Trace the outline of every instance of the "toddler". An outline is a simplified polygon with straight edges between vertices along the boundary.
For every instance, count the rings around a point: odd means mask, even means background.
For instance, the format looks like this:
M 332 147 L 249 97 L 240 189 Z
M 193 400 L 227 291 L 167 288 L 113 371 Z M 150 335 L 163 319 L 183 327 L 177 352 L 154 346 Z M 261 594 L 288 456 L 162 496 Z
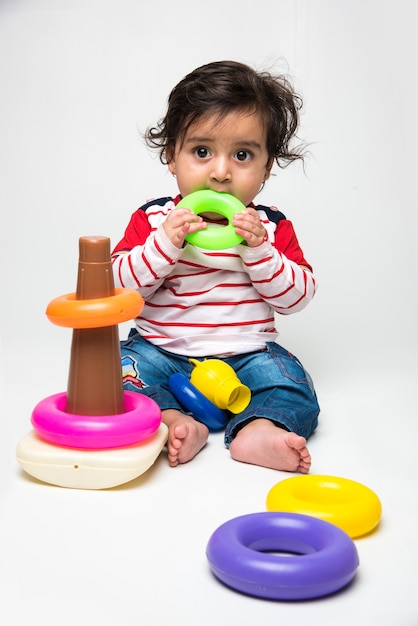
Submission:
M 234 460 L 284 471 L 308 473 L 312 462 L 306 440 L 317 427 L 319 407 L 310 376 L 295 357 L 276 342 L 275 314 L 288 315 L 302 310 L 314 296 L 316 287 L 312 268 L 305 258 L 291 223 L 276 207 L 258 205 L 253 201 L 268 179 L 274 162 L 281 168 L 304 155 L 291 145 L 298 126 L 301 101 L 285 77 L 255 71 L 243 63 L 221 60 L 197 68 L 177 84 L 170 94 L 166 114 L 160 122 L 146 132 L 147 144 L 159 151 L 160 159 L 176 179 L 179 193 L 176 197 L 160 197 L 145 204 L 133 214 L 123 237 L 112 252 L 115 286 L 137 289 L 146 303 L 127 340 L 121 342 L 124 389 L 146 394 L 158 404 L 169 432 L 167 446 L 169 464 L 173 466 L 190 461 L 206 445 L 209 429 L 185 410 L 169 390 L 168 378 L 178 371 L 190 376 L 193 366 L 188 359 L 221 358 L 234 369 L 241 382 L 251 389 L 251 401 L 245 410 L 230 417 L 225 430 L 225 444 Z M 226 222 L 217 212 L 203 212 L 198 215 L 186 208 L 175 208 L 181 199 L 193 192 L 205 189 L 232 194 L 246 206 L 245 210 L 235 215 L 232 224 L 242 243 L 226 250 L 206 250 L 187 243 L 186 236 L 215 223 L 220 229 Z

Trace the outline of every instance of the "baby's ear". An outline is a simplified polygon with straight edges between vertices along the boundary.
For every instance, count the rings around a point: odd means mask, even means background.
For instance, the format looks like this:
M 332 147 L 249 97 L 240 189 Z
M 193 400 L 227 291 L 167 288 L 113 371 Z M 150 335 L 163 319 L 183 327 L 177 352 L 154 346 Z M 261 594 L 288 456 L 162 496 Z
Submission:
M 266 167 L 265 175 L 264 179 L 265 181 L 269 179 L 272 167 L 274 162 L 274 158 L 273 157 L 268 160 Z
M 176 175 L 175 168 L 175 162 L 173 161 L 169 161 L 167 162 L 169 171 L 174 177 Z
M 165 150 L 165 155 L 164 153 L 165 160 L 169 168 L 170 174 L 171 172 L 174 176 L 175 174 L 175 152 L 173 148 L 169 146 L 167 146 Z

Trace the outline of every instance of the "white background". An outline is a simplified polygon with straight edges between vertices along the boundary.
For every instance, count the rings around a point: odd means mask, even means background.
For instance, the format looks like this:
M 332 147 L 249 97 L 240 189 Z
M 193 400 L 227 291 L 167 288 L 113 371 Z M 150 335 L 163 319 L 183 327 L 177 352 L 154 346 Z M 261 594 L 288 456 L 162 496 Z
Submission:
M 296 624 L 367 624 L 373 619 L 386 626 L 417 626 L 417 466 L 416 457 L 417 311 L 417 118 L 415 2 L 404 0 L 228 0 L 195 3 L 188 0 L 0 0 L 0 41 L 1 371 L 0 542 L 1 614 L 3 623 L 42 625 L 139 624 L 268 624 L 287 619 Z M 294 222 L 302 247 L 316 272 L 320 286 L 317 298 L 302 314 L 278 320 L 282 344 L 296 353 L 314 377 L 322 409 L 320 427 L 311 440 L 312 473 L 345 476 L 370 486 L 383 501 L 383 519 L 376 533 L 356 541 L 361 565 L 352 586 L 332 597 L 304 603 L 267 602 L 232 592 L 212 577 L 205 556 L 206 543 L 217 526 L 235 516 L 264 510 L 267 491 L 287 474 L 232 462 L 218 433 L 192 463 L 170 470 L 164 452 L 150 471 L 128 485 L 109 491 L 75 491 L 41 484 L 22 473 L 15 459 L 16 444 L 30 429 L 30 410 L 45 396 L 65 390 L 71 332 L 51 325 L 43 314 L 50 299 L 75 289 L 79 235 L 107 235 L 116 244 L 134 210 L 148 198 L 175 193 L 174 180 L 144 146 L 140 133 L 162 116 L 169 91 L 184 75 L 202 63 L 229 58 L 290 74 L 305 103 L 299 135 L 311 144 L 305 171 L 298 163 L 274 174 L 259 200 L 276 205 Z

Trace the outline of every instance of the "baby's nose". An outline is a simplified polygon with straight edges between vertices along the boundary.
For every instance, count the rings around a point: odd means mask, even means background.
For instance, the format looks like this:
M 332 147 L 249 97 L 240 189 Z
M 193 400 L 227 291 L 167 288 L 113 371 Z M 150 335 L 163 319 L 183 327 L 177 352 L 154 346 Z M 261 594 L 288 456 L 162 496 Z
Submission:
M 211 179 L 219 182 L 223 182 L 227 181 L 231 179 L 231 174 L 229 166 L 229 160 L 223 157 L 220 157 L 214 160 L 211 175 Z

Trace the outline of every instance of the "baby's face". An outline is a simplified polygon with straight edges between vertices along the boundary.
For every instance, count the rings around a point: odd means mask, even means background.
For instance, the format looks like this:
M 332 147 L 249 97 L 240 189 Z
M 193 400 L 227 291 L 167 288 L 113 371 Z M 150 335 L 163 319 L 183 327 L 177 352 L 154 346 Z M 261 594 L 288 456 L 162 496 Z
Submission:
M 272 163 L 269 163 L 266 141 L 266 132 L 259 115 L 242 112 L 234 112 L 219 121 L 216 115 L 201 118 L 188 129 L 182 144 L 178 143 L 169 165 L 170 172 L 176 175 L 179 190 L 183 197 L 197 190 L 208 189 L 232 194 L 246 206 L 251 202 L 259 191 L 264 181 L 268 179 Z M 208 214 L 208 218 L 218 219 L 220 215 Z

